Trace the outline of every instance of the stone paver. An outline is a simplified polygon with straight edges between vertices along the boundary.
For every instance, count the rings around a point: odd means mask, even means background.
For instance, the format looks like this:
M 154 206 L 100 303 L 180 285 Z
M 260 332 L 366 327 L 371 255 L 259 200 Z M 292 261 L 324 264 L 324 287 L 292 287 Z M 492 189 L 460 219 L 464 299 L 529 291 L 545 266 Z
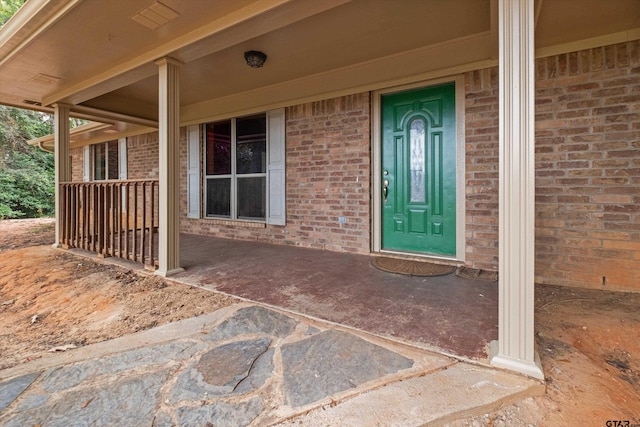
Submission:
M 119 379 L 111 383 L 103 384 L 97 384 L 87 388 L 72 389 L 53 396 L 42 406 L 37 406 L 25 411 L 17 411 L 17 415 L 9 419 L 4 423 L 0 423 L 6 427 L 20 427 L 36 425 L 55 427 L 81 426 L 85 425 L 98 426 L 120 425 L 141 426 L 150 426 L 160 397 L 160 387 L 168 380 L 169 370 L 158 371 L 129 378 Z
M 259 333 L 276 337 L 285 337 L 293 332 L 298 322 L 294 319 L 272 310 L 261 307 L 257 307 L 253 306 L 240 309 L 229 318 L 222 323 L 213 331 L 206 335 L 205 339 L 215 341 L 234 336 L 244 334 Z
M 210 396 L 216 396 L 231 395 L 251 391 L 262 385 L 266 379 L 266 375 L 273 372 L 273 351 L 269 351 L 270 338 L 261 338 L 256 340 L 230 343 L 213 349 L 204 354 L 196 361 L 181 373 L 170 397 L 170 402 L 175 403 L 184 400 L 193 400 L 206 399 Z M 253 369 L 257 359 L 265 355 L 265 362 L 260 365 L 261 369 Z M 244 382 L 254 387 L 246 386 L 236 390 Z M 258 375 L 258 379 L 250 378 Z
M 339 392 L 356 387 L 366 382 L 413 366 L 413 361 L 398 354 L 370 343 L 354 335 L 334 330 L 329 330 L 281 347 L 283 364 L 287 368 L 284 372 L 284 389 L 287 403 L 293 406 L 302 406 Z
M 203 426 L 215 420 L 215 427 L 232 427 L 249 425 L 264 410 L 262 398 L 256 397 L 239 404 L 235 404 L 224 402 L 217 402 L 213 404 L 194 408 L 190 407 L 182 407 L 178 409 L 178 417 L 179 425 L 190 426 Z
M 539 394 L 544 393 L 544 385 L 534 380 L 529 380 L 504 372 L 489 368 L 459 363 L 447 369 L 437 371 L 429 375 L 407 379 L 359 395 L 338 405 L 329 405 L 309 412 L 291 421 L 284 422 L 278 425 L 284 427 L 302 426 L 310 427 L 372 426 L 389 425 L 410 427 L 446 423 L 458 418 L 482 414 L 492 407 L 496 408 L 509 399 L 523 398 L 533 391 Z M 380 420 L 394 420 L 391 422 L 380 422 Z
M 4 410 L 12 402 L 41 374 L 37 372 L 17 377 L 12 379 L 1 384 L 0 385 L 0 411 Z
M 335 326 L 301 320 L 261 306 L 242 304 L 236 307 L 222 309 L 218 315 L 211 314 L 115 340 L 75 350 L 64 357 L 56 356 L 0 372 L 0 426 L 42 425 L 47 426 L 173 426 L 210 425 L 223 426 L 270 425 L 288 419 L 294 420 L 336 398 L 344 402 L 336 407 L 341 408 L 387 390 L 393 390 L 392 395 L 402 396 L 403 384 L 412 384 L 420 378 L 416 393 L 425 386 L 434 395 L 443 387 L 451 387 L 437 374 L 444 368 L 464 365 L 447 357 L 374 339 L 364 339 L 353 333 L 336 330 Z M 504 386 L 498 381 L 484 380 L 463 385 L 491 396 L 491 390 Z M 509 389 L 519 396 L 523 390 Z

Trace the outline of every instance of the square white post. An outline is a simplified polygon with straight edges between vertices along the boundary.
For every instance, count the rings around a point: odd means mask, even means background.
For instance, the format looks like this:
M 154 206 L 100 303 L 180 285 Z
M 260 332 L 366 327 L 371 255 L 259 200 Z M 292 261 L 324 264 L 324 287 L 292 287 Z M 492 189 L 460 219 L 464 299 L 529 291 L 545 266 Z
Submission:
M 163 58 L 155 62 L 159 68 L 159 115 L 158 119 L 159 127 L 159 226 L 158 235 L 159 239 L 158 248 L 159 253 L 158 257 L 159 267 L 156 274 L 166 277 L 184 271 L 179 265 L 179 138 L 179 109 L 180 105 L 179 84 L 179 78 L 180 62 L 170 58 Z
M 545 378 L 535 351 L 534 321 L 534 308 L 535 172 L 535 127 L 534 104 L 535 91 L 534 22 L 534 0 L 499 0 L 499 153 L 499 336 L 498 343 L 494 345 L 491 363 L 495 366 L 515 371 L 539 379 Z
M 55 199 L 54 203 L 55 209 L 55 238 L 54 247 L 61 247 L 62 213 L 62 193 L 60 187 L 60 183 L 70 181 L 71 177 L 69 154 L 70 137 L 69 110 L 69 105 L 59 103 L 54 105 L 54 168 L 55 189 L 54 195 Z

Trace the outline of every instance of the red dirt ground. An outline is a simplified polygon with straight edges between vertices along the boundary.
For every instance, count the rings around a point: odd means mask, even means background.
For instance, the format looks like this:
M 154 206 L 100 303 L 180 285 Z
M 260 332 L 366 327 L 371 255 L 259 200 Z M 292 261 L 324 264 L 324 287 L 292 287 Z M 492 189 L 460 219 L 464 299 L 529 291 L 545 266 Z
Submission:
M 234 302 L 232 298 L 206 290 L 170 283 L 157 276 L 140 275 L 120 267 L 73 255 L 53 248 L 53 222 L 49 219 L 0 221 L 0 369 L 41 357 L 57 347 L 85 345 L 106 340 L 174 321 L 217 310 Z
M 233 303 L 234 299 L 205 290 L 170 283 L 156 276 L 137 274 L 123 268 L 81 257 L 52 248 L 53 224 L 51 219 L 0 221 L 0 369 L 41 357 L 54 348 L 69 345 L 80 346 L 109 339 L 165 323 L 209 312 Z M 536 293 L 536 333 L 539 352 L 547 379 L 547 392 L 544 396 L 529 398 L 495 412 L 454 422 L 450 426 L 606 426 L 609 420 L 630 421 L 619 425 L 640 425 L 640 294 L 537 285 Z

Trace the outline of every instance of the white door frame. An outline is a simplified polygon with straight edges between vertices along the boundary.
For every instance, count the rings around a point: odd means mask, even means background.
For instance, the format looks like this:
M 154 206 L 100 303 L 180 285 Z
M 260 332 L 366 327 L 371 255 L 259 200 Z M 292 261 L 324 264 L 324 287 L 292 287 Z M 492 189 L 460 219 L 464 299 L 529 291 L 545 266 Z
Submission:
M 392 87 L 372 92 L 372 157 L 373 161 L 372 170 L 372 252 L 381 253 L 398 253 L 436 259 L 454 260 L 464 262 L 466 253 L 465 224 L 466 213 L 465 202 L 465 95 L 464 75 L 458 75 L 438 79 L 418 82 L 406 85 Z M 379 190 L 381 186 L 381 157 L 382 145 L 381 134 L 382 130 L 381 115 L 381 97 L 385 94 L 427 87 L 450 82 L 455 83 L 456 125 L 456 256 L 443 256 L 410 252 L 405 253 L 393 251 L 386 251 L 381 249 L 382 233 L 381 195 Z

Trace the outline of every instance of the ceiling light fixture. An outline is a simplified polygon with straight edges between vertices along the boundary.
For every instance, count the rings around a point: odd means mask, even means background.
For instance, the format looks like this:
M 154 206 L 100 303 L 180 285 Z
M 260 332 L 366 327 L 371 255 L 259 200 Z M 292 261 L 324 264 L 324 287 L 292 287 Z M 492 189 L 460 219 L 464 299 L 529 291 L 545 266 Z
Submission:
M 246 61 L 247 65 L 253 68 L 259 68 L 263 66 L 268 56 L 264 53 L 259 51 L 255 51 L 251 50 L 244 53 L 244 57 Z

